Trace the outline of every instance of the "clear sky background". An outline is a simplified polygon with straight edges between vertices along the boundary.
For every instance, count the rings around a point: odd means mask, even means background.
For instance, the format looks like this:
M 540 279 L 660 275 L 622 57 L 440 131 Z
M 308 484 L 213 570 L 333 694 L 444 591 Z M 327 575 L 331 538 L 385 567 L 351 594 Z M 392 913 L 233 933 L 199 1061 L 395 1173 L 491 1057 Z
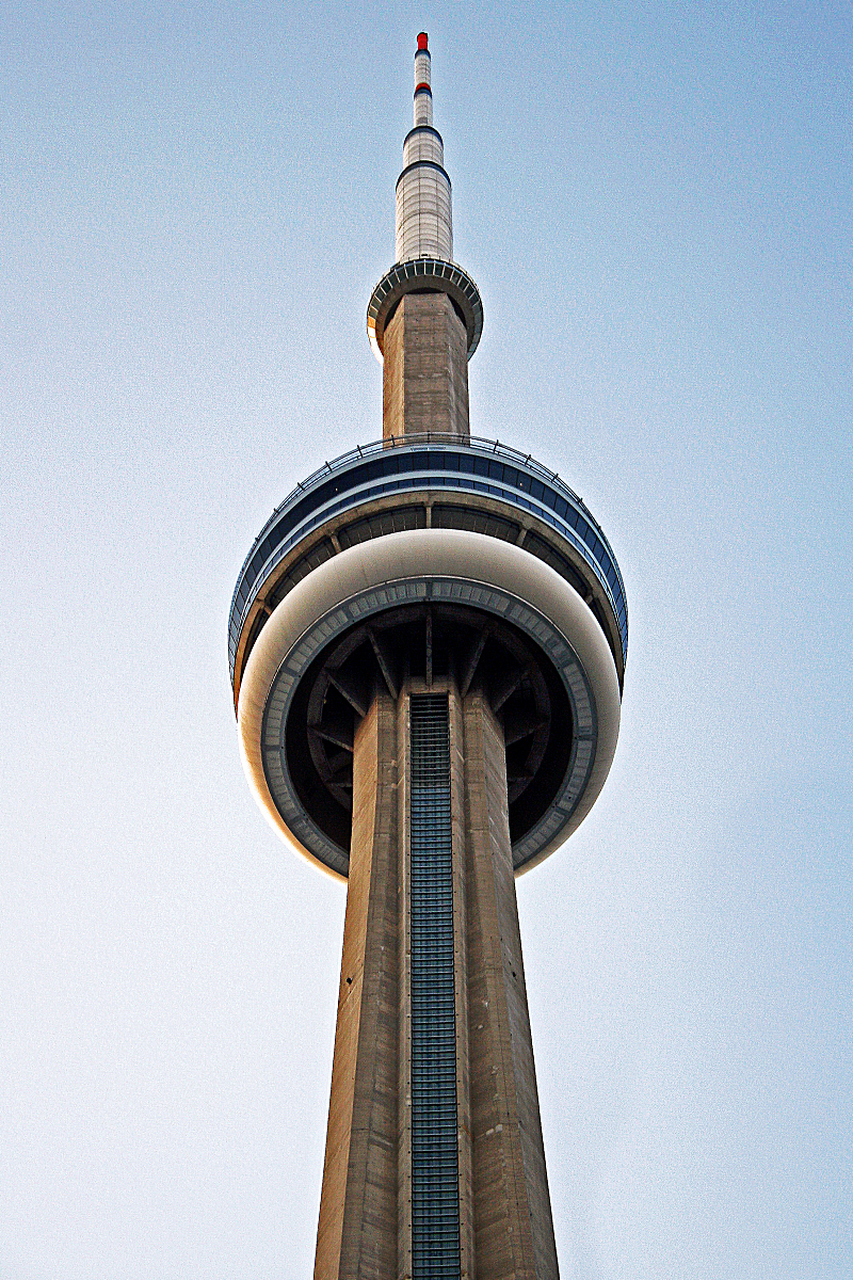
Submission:
M 6 1280 L 297 1280 L 312 1273 L 345 893 L 280 843 L 255 808 L 239 765 L 226 659 L 226 621 L 234 580 L 256 531 L 301 475 L 381 430 L 381 375 L 364 334 L 369 290 L 393 260 L 393 190 L 410 115 L 415 33 L 431 33 L 436 111 L 454 187 L 455 253 L 483 292 L 486 330 L 471 367 L 472 431 L 528 449 L 580 492 L 608 532 L 627 581 L 631 632 L 622 735 L 612 775 L 593 814 L 566 847 L 518 886 L 555 1224 L 564 1280 L 850 1280 L 851 1240 L 850 487 L 851 12 L 842 1 L 536 4 L 23 3 L 0 17 L 1 315 L 0 561 L 3 577 L 0 1013 L 0 1274 Z

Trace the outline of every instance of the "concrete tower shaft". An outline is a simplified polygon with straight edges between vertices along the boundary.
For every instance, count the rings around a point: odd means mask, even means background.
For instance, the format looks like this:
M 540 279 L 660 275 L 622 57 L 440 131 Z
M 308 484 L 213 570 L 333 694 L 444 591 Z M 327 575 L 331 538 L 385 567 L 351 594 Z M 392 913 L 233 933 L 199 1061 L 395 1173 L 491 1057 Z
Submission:
M 407 680 L 397 697 L 379 685 L 355 734 L 353 856 L 347 905 L 330 1110 L 314 1280 L 445 1280 L 557 1280 L 558 1272 L 537 1097 L 507 817 L 504 727 L 481 687 L 463 694 L 454 679 Z

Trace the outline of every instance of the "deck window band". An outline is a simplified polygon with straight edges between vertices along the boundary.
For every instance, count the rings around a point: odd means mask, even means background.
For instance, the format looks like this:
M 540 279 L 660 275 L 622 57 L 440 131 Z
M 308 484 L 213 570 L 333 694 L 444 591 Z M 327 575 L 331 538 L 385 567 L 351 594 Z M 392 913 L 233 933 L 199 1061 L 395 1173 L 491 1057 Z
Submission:
M 411 778 L 410 799 L 411 1078 L 412 1222 L 412 1280 L 460 1280 L 459 1173 L 458 1163 L 450 762 L 448 695 L 444 694 L 419 694 L 409 697 Z

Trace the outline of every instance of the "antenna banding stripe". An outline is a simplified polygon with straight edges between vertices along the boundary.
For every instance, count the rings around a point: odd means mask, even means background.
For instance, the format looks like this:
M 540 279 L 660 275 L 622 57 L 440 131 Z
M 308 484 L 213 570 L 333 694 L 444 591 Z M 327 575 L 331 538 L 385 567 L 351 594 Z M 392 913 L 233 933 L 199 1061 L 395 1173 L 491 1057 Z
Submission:
M 414 170 L 420 168 L 430 168 L 439 172 L 446 178 L 449 185 L 452 185 L 449 176 L 443 166 L 433 161 L 424 159 L 414 161 L 403 169 L 399 176 L 395 185 L 395 191 L 398 187 L 403 179 Z

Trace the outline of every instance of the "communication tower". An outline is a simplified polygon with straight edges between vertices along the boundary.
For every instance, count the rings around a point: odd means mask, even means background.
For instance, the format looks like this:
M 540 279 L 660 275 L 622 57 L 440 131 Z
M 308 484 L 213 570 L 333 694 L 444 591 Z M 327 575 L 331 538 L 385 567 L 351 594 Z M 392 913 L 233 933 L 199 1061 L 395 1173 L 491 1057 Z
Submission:
M 264 813 L 288 842 L 349 886 L 314 1280 L 551 1280 L 558 1277 L 513 879 L 557 848 L 585 818 L 604 784 L 616 747 L 627 646 L 627 614 L 623 580 L 606 536 L 580 498 L 555 474 L 516 448 L 469 435 L 467 366 L 483 331 L 483 306 L 475 282 L 453 259 L 450 181 L 433 115 L 430 51 L 423 32 L 415 54 L 414 126 L 406 137 L 396 193 L 396 261 L 375 287 L 368 308 L 368 336 L 383 365 L 383 439 L 351 449 L 301 482 L 264 525 L 240 572 L 230 613 L 229 652 L 241 750 L 247 776 Z

